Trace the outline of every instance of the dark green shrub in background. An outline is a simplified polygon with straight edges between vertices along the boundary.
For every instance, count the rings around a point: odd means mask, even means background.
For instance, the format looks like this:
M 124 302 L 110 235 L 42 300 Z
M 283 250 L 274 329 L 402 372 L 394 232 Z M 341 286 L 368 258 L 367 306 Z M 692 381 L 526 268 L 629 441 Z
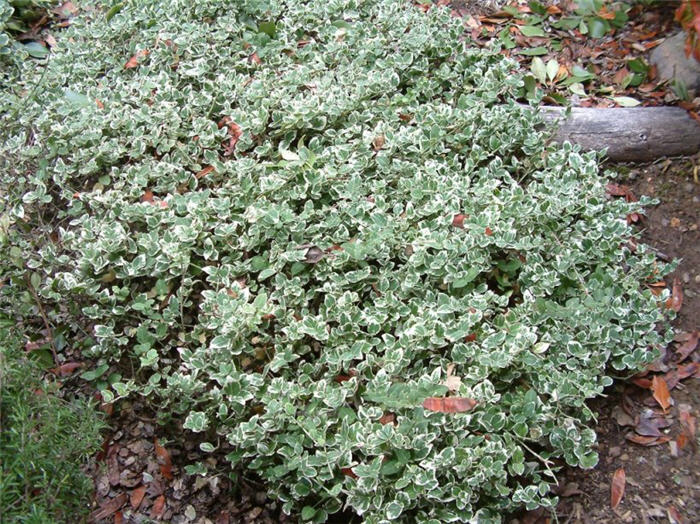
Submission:
M 666 296 L 655 298 L 642 284 L 664 272 L 642 247 L 631 253 L 625 215 L 638 205 L 608 200 L 595 155 L 546 145 L 537 114 L 514 103 L 524 86 L 514 64 L 496 52 L 471 49 L 459 22 L 440 9 L 424 13 L 400 0 L 266 1 L 177 0 L 132 2 L 85 12 L 64 32 L 33 97 L 9 99 L 6 129 L 13 130 L 1 153 L 14 159 L 4 181 L 9 190 L 3 214 L 8 283 L 19 288 L 30 278 L 55 323 L 94 334 L 95 381 L 107 400 L 133 395 L 146 396 L 164 420 L 183 420 L 185 429 L 201 433 L 203 452 L 226 452 L 231 465 L 256 472 L 287 511 L 318 522 L 346 506 L 370 523 L 412 518 L 422 522 L 497 521 L 511 509 L 554 504 L 548 490 L 562 464 L 592 468 L 597 459 L 586 400 L 601 394 L 614 374 L 627 374 L 655 358 L 652 349 L 667 338 L 655 332 Z M 477 401 L 471 412 L 443 414 L 423 409 L 423 400 L 449 394 Z M 28 75 L 26 85 L 37 85 L 39 72 Z M 188 469 L 207 475 L 203 462 Z
M 42 378 L 41 368 L 23 352 L 16 333 L 12 333 L 7 319 L 0 319 L 0 520 L 4 523 L 30 523 L 34 524 L 82 522 L 89 512 L 93 489 L 92 480 L 80 469 L 101 443 L 100 431 L 105 426 L 91 403 L 83 400 L 64 401 L 56 396 L 55 384 Z

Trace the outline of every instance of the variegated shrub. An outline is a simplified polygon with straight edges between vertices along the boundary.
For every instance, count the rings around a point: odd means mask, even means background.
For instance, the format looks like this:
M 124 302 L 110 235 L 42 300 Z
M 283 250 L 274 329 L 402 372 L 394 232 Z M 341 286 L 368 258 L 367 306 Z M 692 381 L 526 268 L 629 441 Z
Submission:
M 536 112 L 515 103 L 524 85 L 513 61 L 471 46 L 459 21 L 440 9 L 424 12 L 401 0 L 171 0 L 144 0 L 113 7 L 84 3 L 82 13 L 62 34 L 45 70 L 25 72 L 26 88 L 5 96 L 7 140 L 0 153 L 14 160 L 4 176 L 9 189 L 2 218 L 14 286 L 23 285 L 27 269 L 51 319 L 91 332 L 97 370 L 91 374 L 107 399 L 143 395 L 165 420 L 182 420 L 187 430 L 201 433 L 203 453 L 225 453 L 234 470 L 257 474 L 286 511 L 317 522 L 345 507 L 372 523 L 400 519 L 424 522 L 497 521 L 510 510 L 554 503 L 548 489 L 561 465 L 592 467 L 597 460 L 586 400 L 601 394 L 613 375 L 625 375 L 653 359 L 653 348 L 667 337 L 656 330 L 665 313 L 643 282 L 665 272 L 642 247 L 630 252 L 625 215 L 638 205 L 608 200 L 596 157 L 569 146 L 549 147 Z M 477 407 L 465 413 L 436 413 L 422 408 L 424 398 L 449 395 L 475 399 Z M 452 393 L 444 384 L 450 366 Z M 189 471 L 208 474 L 203 463 Z

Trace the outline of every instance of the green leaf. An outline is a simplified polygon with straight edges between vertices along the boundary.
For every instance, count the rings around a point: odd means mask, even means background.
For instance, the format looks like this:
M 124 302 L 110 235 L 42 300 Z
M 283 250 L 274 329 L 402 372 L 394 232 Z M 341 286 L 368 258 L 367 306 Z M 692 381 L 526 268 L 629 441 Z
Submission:
M 310 506 L 304 506 L 301 512 L 301 516 L 302 520 L 307 521 L 313 519 L 316 513 L 316 509 Z
M 23 45 L 24 50 L 32 57 L 41 59 L 47 57 L 50 53 L 49 49 L 37 42 L 30 42 Z
M 612 99 L 617 104 L 623 107 L 634 107 L 640 105 L 640 101 L 630 97 L 622 96 L 611 97 Z
M 91 103 L 88 97 L 80 93 L 78 93 L 69 89 L 64 89 L 64 95 L 67 101 L 72 104 L 83 107 L 85 107 L 92 104 Z
M 544 55 L 548 53 L 548 51 L 546 47 L 539 46 L 539 47 L 530 48 L 522 50 L 519 51 L 519 54 L 527 56 L 533 56 Z
M 258 27 L 259 32 L 266 34 L 271 38 L 275 38 L 277 30 L 275 22 L 267 22 L 261 22 Z
M 103 364 L 92 370 L 88 371 L 81 374 L 81 378 L 87 381 L 93 381 L 102 376 L 109 368 L 109 364 Z
M 605 21 L 597 17 L 592 19 L 588 23 L 591 38 L 601 38 L 607 34 L 611 27 Z
M 113 17 L 121 11 L 125 5 L 124 2 L 119 2 L 115 4 L 107 11 L 107 12 L 105 16 L 106 21 L 110 21 Z
M 540 83 L 545 84 L 547 80 L 547 72 L 546 67 L 542 59 L 538 57 L 534 57 L 530 68 L 532 72 L 535 77 Z
M 549 80 L 553 81 L 557 75 L 559 71 L 559 66 L 558 61 L 554 59 L 550 59 L 546 65 L 546 73 Z
M 547 36 L 541 27 L 524 25 L 526 26 L 519 26 L 519 29 L 522 34 L 527 37 L 542 37 Z
M 202 432 L 208 427 L 208 423 L 206 415 L 202 412 L 193 411 L 188 414 L 183 425 L 183 429 L 188 429 L 194 432 Z

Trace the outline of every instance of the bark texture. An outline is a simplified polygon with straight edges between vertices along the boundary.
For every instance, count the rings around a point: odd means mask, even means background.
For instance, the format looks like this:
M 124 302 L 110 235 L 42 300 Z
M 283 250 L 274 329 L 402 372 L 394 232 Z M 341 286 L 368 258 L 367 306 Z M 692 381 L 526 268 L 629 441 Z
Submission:
M 700 151 L 700 124 L 688 115 L 686 111 L 678 107 L 590 108 L 573 108 L 567 116 L 565 108 L 544 106 L 539 108 L 545 120 L 556 125 L 556 132 L 553 139 L 558 142 L 569 141 L 579 145 L 586 150 L 599 150 L 607 148 L 607 157 L 613 161 L 646 162 L 665 156 L 676 156 L 691 155 Z

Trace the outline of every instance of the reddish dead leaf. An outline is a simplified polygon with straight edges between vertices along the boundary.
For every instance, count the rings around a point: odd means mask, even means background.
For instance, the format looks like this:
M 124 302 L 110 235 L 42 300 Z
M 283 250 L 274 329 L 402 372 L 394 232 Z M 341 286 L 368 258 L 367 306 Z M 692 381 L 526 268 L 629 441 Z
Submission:
M 95 102 L 98 108 L 100 109 L 104 109 L 104 104 L 98 99 L 96 99 Z
M 684 524 L 685 520 L 677 509 L 673 506 L 669 506 L 667 509 L 667 516 L 669 520 L 670 524 Z
M 254 53 L 249 56 L 249 61 L 257 65 L 260 65 L 262 62 L 260 58 L 257 54 L 258 53 Z
M 149 516 L 153 519 L 160 519 L 164 511 L 165 505 L 165 495 L 160 495 L 154 502 Z
M 612 183 L 608 183 L 606 186 L 607 193 L 613 196 L 626 196 L 630 190 L 628 186 L 623 185 L 619 185 Z
M 695 438 L 696 432 L 696 417 L 691 415 L 691 409 L 689 405 L 685 404 L 681 404 L 679 407 L 679 419 L 682 431 L 691 441 Z
M 561 12 L 561 9 L 557 6 L 556 5 L 552 5 L 547 7 L 547 13 L 551 15 L 558 14 L 562 13 Z
M 389 413 L 384 415 L 379 419 L 379 422 L 383 425 L 390 424 L 394 424 L 395 422 L 395 416 L 393 413 Z
M 667 383 L 661 376 L 655 375 L 652 380 L 651 388 L 654 398 L 661 407 L 666 411 L 671 405 L 672 399 L 671 399 Z
M 352 377 L 348 375 L 336 375 L 338 376 L 334 377 L 334 381 L 338 383 L 342 383 L 351 379 Z
M 118 447 L 115 445 L 108 449 L 107 457 L 108 479 L 111 486 L 116 486 L 120 481 L 120 471 L 117 452 L 118 452 Z
M 473 342 L 475 341 L 477 337 L 476 333 L 472 333 L 468 335 L 464 338 L 465 342 Z
M 260 317 L 264 320 L 272 320 L 276 318 L 276 317 L 274 314 L 270 313 L 266 314 L 265 314 Z
M 164 447 L 160 445 L 157 439 L 154 439 L 154 447 L 157 459 L 160 465 L 160 471 L 164 478 L 168 480 L 172 480 L 173 476 L 172 471 L 172 463 L 170 455 L 168 451 Z
M 142 485 L 132 491 L 130 495 L 130 503 L 133 510 L 137 510 L 140 506 L 143 500 L 146 493 L 146 486 Z
M 651 389 L 652 383 L 651 379 L 645 378 L 634 378 L 630 381 L 634 384 L 641 388 L 646 389 Z
M 343 474 L 352 478 L 357 479 L 358 477 L 351 468 L 341 468 L 341 470 L 340 470 Z
M 90 515 L 90 521 L 94 522 L 106 519 L 112 515 L 122 507 L 126 503 L 127 499 L 126 493 L 121 493 L 103 505 L 97 510 Z
M 630 433 L 625 436 L 626 440 L 628 440 L 636 444 L 647 447 L 653 446 L 665 443 L 672 439 L 668 436 L 654 437 L 642 436 L 634 433 Z
M 114 524 L 123 524 L 124 521 L 122 512 L 121 511 L 117 511 L 114 515 Z
M 83 365 L 83 363 L 73 362 L 68 362 L 50 370 L 53 373 L 59 376 L 67 376 L 73 373 L 77 369 L 81 368 Z
M 485 235 L 490 236 L 494 235 L 493 234 L 493 232 L 490 227 L 487 226 L 485 229 Z
M 152 191 L 148 190 L 146 190 L 142 196 L 141 198 L 141 202 L 153 203 L 154 199 L 154 195 Z
M 457 413 L 469 411 L 477 405 L 476 401 L 470 398 L 464 397 L 451 397 L 447 398 L 441 397 L 429 397 L 424 400 L 423 405 L 424 409 L 431 411 L 445 413 Z
M 700 331 L 697 330 L 689 334 L 688 338 L 680 346 L 676 348 L 674 362 L 681 362 L 690 356 L 690 355 L 697 347 L 700 340 Z
M 683 294 L 679 278 L 675 276 L 673 284 L 671 297 L 666 301 L 666 307 L 676 312 L 679 312 L 682 306 L 683 300 Z
M 464 229 L 464 222 L 467 217 L 466 215 L 462 214 L 456 214 L 453 219 L 452 224 L 452 226 L 459 228 Z
M 616 470 L 613 476 L 611 484 L 611 508 L 615 510 L 620 503 L 624 495 L 626 479 L 624 468 L 620 468 Z
M 132 69 L 137 67 L 140 65 L 139 62 L 140 59 L 146 57 L 149 53 L 149 51 L 145 49 L 139 51 L 130 58 L 124 65 L 124 69 Z
M 207 166 L 201 170 L 196 173 L 195 176 L 198 180 L 209 174 L 215 171 L 215 168 L 212 166 Z
M 700 362 L 693 362 L 677 366 L 676 372 L 679 380 L 683 380 L 687 378 L 692 376 L 696 376 L 700 371 Z

